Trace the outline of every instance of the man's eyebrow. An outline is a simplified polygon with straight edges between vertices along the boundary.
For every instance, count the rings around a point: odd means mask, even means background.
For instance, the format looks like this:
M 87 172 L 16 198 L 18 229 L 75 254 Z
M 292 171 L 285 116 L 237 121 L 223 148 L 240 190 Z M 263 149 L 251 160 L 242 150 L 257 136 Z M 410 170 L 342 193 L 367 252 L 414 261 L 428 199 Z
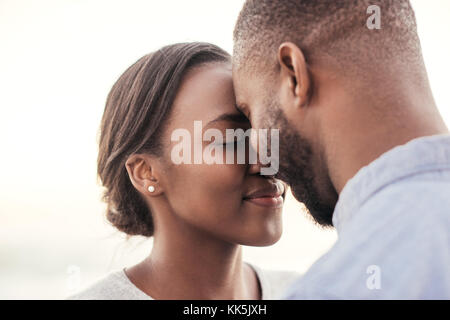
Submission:
M 241 113 L 227 113 L 221 115 L 215 119 L 211 121 L 207 124 L 207 126 L 213 123 L 221 121 L 227 121 L 239 123 L 247 123 L 250 121 Z

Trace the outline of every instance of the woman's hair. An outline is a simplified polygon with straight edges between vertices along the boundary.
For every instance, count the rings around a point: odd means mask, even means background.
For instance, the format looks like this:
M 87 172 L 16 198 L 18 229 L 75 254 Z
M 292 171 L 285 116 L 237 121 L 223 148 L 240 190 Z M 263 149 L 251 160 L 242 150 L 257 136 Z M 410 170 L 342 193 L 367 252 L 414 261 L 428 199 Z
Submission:
M 109 93 L 100 126 L 99 151 L 97 163 L 97 173 L 105 189 L 102 199 L 107 203 L 106 216 L 109 222 L 121 231 L 129 235 L 153 236 L 154 226 L 150 210 L 141 196 L 132 184 L 128 175 L 125 164 L 128 157 L 136 153 L 146 153 L 158 156 L 162 156 L 162 148 L 160 140 L 164 125 L 168 118 L 179 87 L 185 74 L 191 69 L 207 63 L 222 62 L 230 62 L 229 54 L 217 46 L 206 43 L 179 43 L 164 47 L 141 58 L 125 71 L 116 82 Z

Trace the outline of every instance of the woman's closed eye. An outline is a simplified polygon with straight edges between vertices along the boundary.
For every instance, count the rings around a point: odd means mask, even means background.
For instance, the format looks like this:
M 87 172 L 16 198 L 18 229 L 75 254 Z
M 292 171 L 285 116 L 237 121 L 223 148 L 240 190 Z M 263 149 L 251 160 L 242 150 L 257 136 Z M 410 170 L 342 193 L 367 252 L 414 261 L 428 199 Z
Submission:
M 227 145 L 234 145 L 232 144 L 236 145 L 241 143 L 245 143 L 245 138 L 237 138 L 237 139 L 226 141 L 222 143 L 222 144 L 226 146 Z

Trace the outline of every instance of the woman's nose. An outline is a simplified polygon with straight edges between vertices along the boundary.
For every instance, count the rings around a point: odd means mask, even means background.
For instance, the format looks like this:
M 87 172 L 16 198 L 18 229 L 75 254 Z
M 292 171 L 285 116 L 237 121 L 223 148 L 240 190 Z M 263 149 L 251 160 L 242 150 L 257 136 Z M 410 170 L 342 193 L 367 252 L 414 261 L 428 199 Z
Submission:
M 260 172 L 261 165 L 258 163 L 254 164 L 249 164 L 248 171 L 249 174 L 259 174 Z
M 268 146 L 260 143 L 257 132 L 256 130 L 252 129 L 249 140 L 248 149 L 247 148 L 248 154 L 247 159 L 249 167 L 248 168 L 248 174 L 261 174 L 261 168 L 270 167 L 270 163 L 265 164 L 261 163 L 260 159 L 261 159 L 258 153 L 259 148 L 263 148 Z M 271 177 L 274 175 L 269 175 L 265 174 L 265 176 Z
M 253 161 L 248 162 L 248 174 L 255 175 L 261 175 L 261 168 L 268 167 L 270 167 L 270 164 L 262 164 L 258 155 L 255 152 L 255 158 L 257 159 L 253 159 Z M 264 174 L 264 176 L 271 177 L 275 176 L 274 175 L 270 175 Z

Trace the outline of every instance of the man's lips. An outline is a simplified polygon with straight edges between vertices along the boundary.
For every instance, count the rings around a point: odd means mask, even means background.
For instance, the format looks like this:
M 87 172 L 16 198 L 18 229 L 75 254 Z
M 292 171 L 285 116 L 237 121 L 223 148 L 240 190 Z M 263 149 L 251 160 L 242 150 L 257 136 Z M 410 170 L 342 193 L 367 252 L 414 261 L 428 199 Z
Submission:
M 283 196 L 284 194 L 284 186 L 281 182 L 277 182 L 269 185 L 263 188 L 258 189 L 251 192 L 247 195 L 243 197 L 243 200 L 248 201 L 254 204 L 266 207 L 282 207 L 284 200 Z

